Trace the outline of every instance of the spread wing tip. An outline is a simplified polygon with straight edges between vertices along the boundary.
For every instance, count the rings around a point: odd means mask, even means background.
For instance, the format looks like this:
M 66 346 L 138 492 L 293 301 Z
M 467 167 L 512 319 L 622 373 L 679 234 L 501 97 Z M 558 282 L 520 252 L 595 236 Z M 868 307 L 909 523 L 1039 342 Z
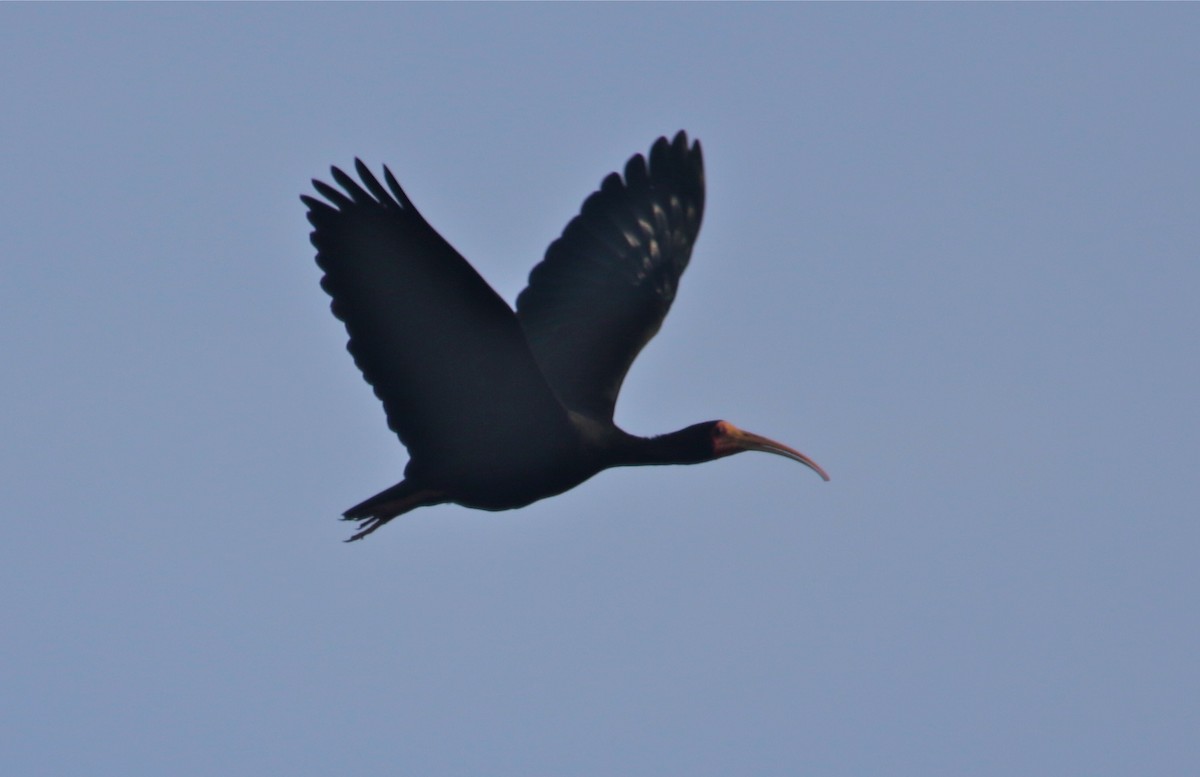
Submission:
M 330 174 L 341 190 L 318 179 L 312 179 L 311 184 L 324 201 L 303 193 L 300 198 L 310 211 L 323 213 L 332 210 L 345 210 L 355 206 L 396 207 L 416 211 L 388 167 L 384 166 L 384 179 L 389 186 L 385 189 L 378 178 L 360 158 L 354 157 L 354 171 L 358 174 L 359 181 L 337 166 L 330 166 Z

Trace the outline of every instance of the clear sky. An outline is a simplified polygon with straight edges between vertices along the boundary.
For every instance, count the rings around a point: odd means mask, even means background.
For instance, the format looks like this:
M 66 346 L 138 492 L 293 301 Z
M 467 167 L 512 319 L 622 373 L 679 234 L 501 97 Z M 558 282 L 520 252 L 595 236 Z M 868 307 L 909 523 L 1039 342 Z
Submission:
M 0 505 L 0 771 L 14 775 L 1073 775 L 1200 774 L 1200 305 L 1200 5 L 588 5 L 585 6 L 9 5 L 0 6 L 0 262 Z M 332 164 L 389 164 L 425 215 L 509 301 L 588 193 L 632 154 L 682 127 L 704 143 L 709 191 L 704 227 L 673 311 L 626 381 L 616 420 L 645 435 L 719 417 L 803 449 L 831 472 L 830 484 L 786 459 L 750 454 L 703 466 L 608 471 L 569 493 L 511 513 L 425 508 L 350 546 L 340 511 L 398 480 L 407 458 L 350 359 L 319 283 L 299 195 Z

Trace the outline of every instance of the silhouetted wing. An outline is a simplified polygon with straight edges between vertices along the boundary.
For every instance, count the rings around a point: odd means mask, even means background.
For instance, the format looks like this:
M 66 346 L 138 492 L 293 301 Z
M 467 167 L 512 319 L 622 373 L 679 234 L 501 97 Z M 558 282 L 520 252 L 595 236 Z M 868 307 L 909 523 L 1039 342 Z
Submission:
M 315 180 L 313 186 L 328 202 L 304 195 L 319 267 L 326 272 L 321 285 L 332 296 L 332 313 L 345 323 L 349 336 L 348 350 L 384 405 L 389 426 L 409 449 L 414 462 L 438 465 L 447 462 L 465 464 L 500 455 L 539 428 L 557 431 L 566 426 L 567 414 L 539 370 L 512 310 L 459 254 L 423 219 L 386 167 L 384 171 L 390 194 L 358 159 L 355 167 L 366 189 L 336 167 L 331 174 L 346 193 Z
M 547 251 L 545 259 L 530 272 L 529 285 L 518 297 L 517 314 L 530 346 L 546 378 L 566 407 L 594 418 L 610 420 L 623 379 L 637 354 L 659 329 L 676 294 L 678 282 L 687 265 L 701 224 L 705 192 L 701 147 L 698 141 L 689 147 L 686 134 L 680 131 L 671 143 L 660 137 L 651 148 L 649 165 L 640 153 L 626 164 L 624 180 L 616 172 L 609 175 Z

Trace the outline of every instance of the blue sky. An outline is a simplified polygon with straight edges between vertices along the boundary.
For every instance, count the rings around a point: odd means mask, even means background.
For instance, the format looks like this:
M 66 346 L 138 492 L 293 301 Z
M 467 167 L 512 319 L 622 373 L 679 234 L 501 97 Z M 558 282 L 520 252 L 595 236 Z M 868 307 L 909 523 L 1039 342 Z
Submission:
M 855 5 L 0 6 L 0 155 L 4 277 L 0 285 L 0 467 L 7 532 L 0 549 L 1 766 L 9 774 L 844 775 L 1180 775 L 1200 770 L 1198 522 L 1200 286 L 1199 9 L 1194 5 Z M 719 417 L 803 449 L 832 473 L 830 484 L 784 459 L 751 454 L 703 466 L 609 471 L 566 494 L 508 514 L 425 508 L 350 547 L 340 511 L 398 480 L 406 457 L 352 363 L 319 282 L 299 195 L 332 164 L 389 164 L 425 215 L 510 302 L 548 245 L 607 172 L 681 127 L 704 142 L 709 190 L 703 231 L 671 315 L 625 381 L 616 420 L 643 435 Z

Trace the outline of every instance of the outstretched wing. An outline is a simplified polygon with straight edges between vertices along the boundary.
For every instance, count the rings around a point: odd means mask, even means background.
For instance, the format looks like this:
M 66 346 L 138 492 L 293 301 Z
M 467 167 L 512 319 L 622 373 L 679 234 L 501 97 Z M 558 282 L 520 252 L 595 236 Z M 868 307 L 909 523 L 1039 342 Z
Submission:
M 620 386 L 635 357 L 660 327 L 675 296 L 679 279 L 686 267 L 701 224 L 705 192 L 702 156 L 699 141 L 689 146 L 686 134 L 680 131 L 671 142 L 662 136 L 652 145 L 648 165 L 641 153 L 628 160 L 623 178 L 612 172 L 548 249 L 544 260 L 531 271 L 528 287 L 518 296 L 517 315 L 538 364 L 563 403 L 570 409 L 601 420 L 611 420 Z
M 512 310 L 459 254 L 422 217 L 385 166 L 386 190 L 360 160 L 355 165 L 363 186 L 335 167 L 331 175 L 346 193 L 316 180 L 312 184 L 327 202 L 304 195 L 319 267 L 325 272 L 321 286 L 332 296 L 332 313 L 345 323 L 349 336 L 348 351 L 385 407 L 389 426 L 409 449 L 414 462 L 436 466 L 443 462 L 479 461 L 502 455 L 533 428 L 565 428 L 567 413 L 541 374 Z

